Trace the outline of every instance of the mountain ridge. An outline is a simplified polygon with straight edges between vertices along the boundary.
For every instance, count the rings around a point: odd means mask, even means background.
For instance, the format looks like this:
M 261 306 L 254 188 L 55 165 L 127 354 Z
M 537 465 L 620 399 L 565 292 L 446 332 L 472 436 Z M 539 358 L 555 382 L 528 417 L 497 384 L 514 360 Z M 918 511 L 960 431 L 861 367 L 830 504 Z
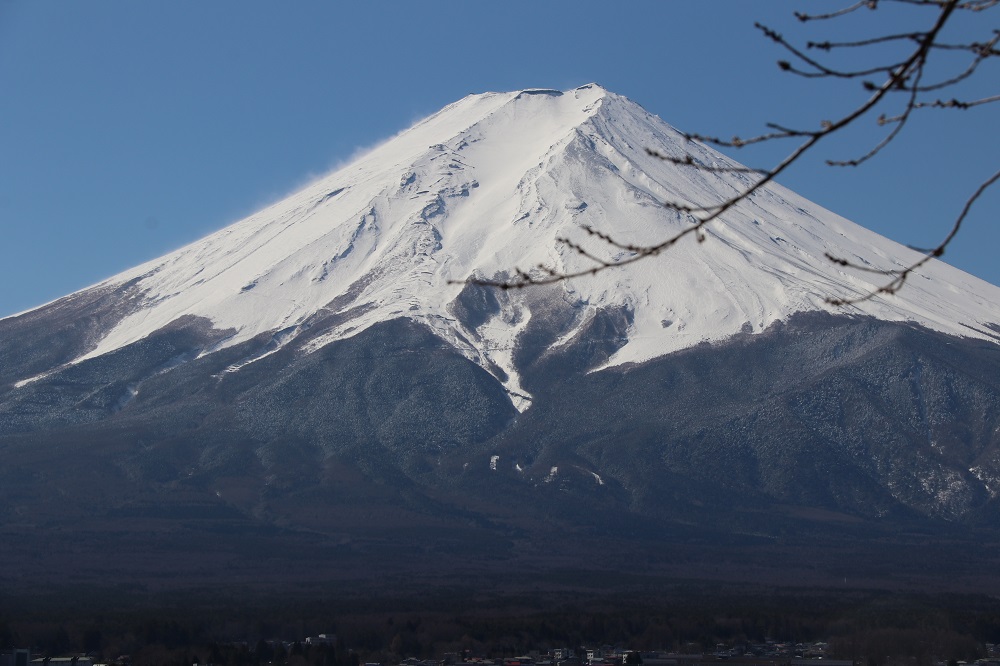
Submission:
M 501 376 L 516 403 L 525 394 L 510 354 L 531 313 L 522 295 L 503 294 L 501 311 L 472 330 L 450 315 L 462 287 L 451 283 L 475 274 L 487 278 L 543 262 L 561 269 L 580 268 L 586 261 L 555 240 L 560 236 L 578 237 L 583 222 L 628 242 L 653 243 L 688 223 L 661 204 L 668 199 L 696 204 L 732 193 L 748 179 L 744 173 L 721 174 L 666 164 L 644 153 L 647 147 L 669 154 L 691 153 L 698 164 L 737 164 L 684 136 L 634 103 L 594 84 L 564 92 L 540 89 L 471 95 L 432 115 L 344 167 L 279 202 L 200 241 L 100 283 L 95 289 L 122 289 L 135 306 L 87 352 L 65 361 L 75 364 L 135 342 L 185 315 L 202 317 L 229 333 L 202 354 L 268 333 L 284 345 L 329 311 L 344 319 L 305 349 L 309 351 L 401 315 L 424 322 L 473 361 Z M 863 293 L 875 278 L 838 267 L 824 259 L 827 252 L 872 265 L 901 266 L 912 259 L 913 253 L 772 185 L 760 191 L 708 230 L 705 244 L 682 244 L 663 256 L 564 285 L 565 297 L 585 313 L 562 342 L 570 341 L 599 309 L 624 309 L 633 312 L 626 343 L 607 359 L 606 366 L 652 359 L 706 340 L 719 340 L 747 329 L 757 332 L 797 311 L 831 309 L 821 301 L 827 294 Z M 843 310 L 890 320 L 912 320 L 940 331 L 994 340 L 1000 316 L 1000 289 L 936 262 L 909 281 L 901 295 Z

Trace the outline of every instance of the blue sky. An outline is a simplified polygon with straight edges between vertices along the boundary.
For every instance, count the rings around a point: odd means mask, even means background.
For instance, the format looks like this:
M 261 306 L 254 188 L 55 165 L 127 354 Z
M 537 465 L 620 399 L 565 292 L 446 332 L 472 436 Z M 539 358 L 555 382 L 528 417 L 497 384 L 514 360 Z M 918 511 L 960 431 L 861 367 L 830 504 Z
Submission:
M 552 0 L 363 2 L 222 0 L 87 1 L 0 0 L 0 205 L 0 316 L 41 304 L 186 244 L 249 214 L 452 101 L 473 92 L 541 87 L 565 89 L 594 81 L 637 102 L 680 129 L 724 136 L 751 135 L 769 121 L 810 127 L 863 98 L 861 87 L 799 80 L 779 71 L 774 62 L 784 56 L 752 27 L 756 19 L 804 40 L 824 34 L 793 19 L 793 9 L 843 6 L 849 3 L 727 0 Z M 872 121 L 803 163 L 779 181 L 833 211 L 903 243 L 926 247 L 939 240 L 974 187 L 996 170 L 1000 144 L 996 111 L 989 106 L 968 113 L 933 111 L 920 115 L 903 140 L 873 163 L 855 170 L 825 168 L 821 158 L 846 158 L 880 135 Z M 982 200 L 946 258 L 951 264 L 1000 285 L 1000 195 L 995 191 Z M 780 154 L 773 150 L 730 153 L 745 163 L 768 167 Z M 833 29 L 873 34 L 863 15 Z M 883 12 L 883 30 L 906 26 L 907 14 Z M 979 76 L 978 86 L 999 80 L 995 67 Z

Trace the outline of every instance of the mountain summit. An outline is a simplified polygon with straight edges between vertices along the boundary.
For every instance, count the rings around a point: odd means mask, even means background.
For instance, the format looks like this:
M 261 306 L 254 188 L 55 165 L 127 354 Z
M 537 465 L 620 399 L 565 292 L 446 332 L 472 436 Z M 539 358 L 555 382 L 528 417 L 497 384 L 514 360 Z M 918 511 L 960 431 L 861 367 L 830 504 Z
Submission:
M 823 298 L 868 293 L 879 276 L 831 264 L 828 253 L 883 270 L 909 265 L 916 254 L 774 185 L 761 189 L 707 228 L 706 242 L 682 242 L 658 258 L 545 287 L 503 291 L 462 282 L 470 277 L 493 278 L 541 264 L 573 272 L 587 262 L 558 238 L 599 244 L 580 229 L 585 224 L 623 241 L 650 245 L 692 224 L 662 202 L 709 203 L 726 199 L 747 183 L 740 171 L 691 168 L 655 159 L 647 148 L 714 167 L 737 164 L 692 141 L 630 100 L 592 84 L 564 92 L 538 89 L 467 96 L 299 192 L 194 244 L 0 324 L 0 539 L 20 547 L 0 551 L 0 582 L 115 576 L 174 584 L 267 578 L 282 561 L 281 576 L 306 582 L 319 570 L 346 580 L 380 570 L 432 576 L 577 567 L 781 581 L 794 569 L 802 582 L 831 584 L 877 560 L 909 584 L 940 565 L 969 590 L 993 574 L 968 554 L 1000 537 L 1000 289 L 937 261 L 920 268 L 899 294 L 836 309 Z M 914 533 L 950 535 L 928 564 L 908 558 Z M 632 558 L 598 557 L 588 546 L 594 534 L 619 539 Z M 741 548 L 742 568 L 704 569 L 702 565 Z
M 114 326 L 98 331 L 82 355 L 61 359 L 69 365 L 123 348 L 187 317 L 198 317 L 224 335 L 199 354 L 238 344 L 265 333 L 276 336 L 270 350 L 294 341 L 321 317 L 338 316 L 320 336 L 313 332 L 307 351 L 364 331 L 375 323 L 404 317 L 425 325 L 479 365 L 494 372 L 514 395 L 525 395 L 510 352 L 531 316 L 533 294 L 495 294 L 498 307 L 485 318 L 466 321 L 454 311 L 462 280 L 470 276 L 493 278 L 542 263 L 570 271 L 586 266 L 586 259 L 556 241 L 560 236 L 583 240 L 582 223 L 630 243 L 653 244 L 691 223 L 662 205 L 665 200 L 704 204 L 722 200 L 746 184 L 746 174 L 713 172 L 669 164 L 648 155 L 646 148 L 673 155 L 692 154 L 697 164 L 737 166 L 721 154 L 693 142 L 631 101 L 593 84 L 568 91 L 539 90 L 471 95 L 430 116 L 360 158 L 293 195 L 194 244 L 105 281 L 93 290 L 114 291 L 125 304 Z M 616 311 L 627 318 L 622 343 L 603 364 L 607 366 L 650 360 L 703 342 L 723 340 L 741 332 L 759 332 L 797 312 L 825 310 L 824 296 L 857 295 L 871 290 L 879 276 L 838 267 L 825 258 L 826 252 L 880 269 L 899 268 L 913 261 L 915 253 L 832 214 L 778 186 L 768 186 L 709 228 L 706 244 L 684 243 L 663 257 L 564 284 L 562 298 L 575 309 L 559 345 L 578 338 L 598 311 Z M 898 297 L 876 300 L 833 312 L 870 315 L 886 321 L 908 321 L 949 334 L 993 339 L 1000 319 L 1000 289 L 937 262 L 914 277 Z M 592 242 L 595 252 L 617 251 Z

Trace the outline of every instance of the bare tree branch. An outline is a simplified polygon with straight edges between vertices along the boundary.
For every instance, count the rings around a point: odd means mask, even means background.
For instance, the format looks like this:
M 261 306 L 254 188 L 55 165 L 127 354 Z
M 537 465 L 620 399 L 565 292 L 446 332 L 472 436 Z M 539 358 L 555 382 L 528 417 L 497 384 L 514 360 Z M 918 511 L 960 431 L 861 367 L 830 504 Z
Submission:
M 760 23 L 755 23 L 755 27 L 762 31 L 764 35 L 787 50 L 798 60 L 813 68 L 814 72 L 807 72 L 797 69 L 790 63 L 784 60 L 778 61 L 779 67 L 784 70 L 806 77 L 858 78 L 875 74 L 893 71 L 903 64 L 883 65 L 864 70 L 844 71 L 833 69 L 812 58 L 783 38 L 781 34 Z
M 875 10 L 888 3 L 933 9 L 937 12 L 926 31 L 893 33 L 850 41 L 811 41 L 801 50 L 776 31 L 759 23 L 754 26 L 791 55 L 792 61 L 780 60 L 777 65 L 786 72 L 812 79 L 860 79 L 869 97 L 839 118 L 820 121 L 818 129 L 797 129 L 775 123 L 767 123 L 768 132 L 746 138 L 736 136 L 728 140 L 702 134 L 686 134 L 685 139 L 725 148 L 742 148 L 784 139 L 799 139 L 798 145 L 770 169 L 705 164 L 690 154 L 676 157 L 647 147 L 647 154 L 675 165 L 711 172 L 748 174 L 757 177 L 731 197 L 715 202 L 664 201 L 663 207 L 688 215 L 693 224 L 656 243 L 645 245 L 623 242 L 593 227 L 582 227 L 586 235 L 607 248 L 620 252 L 610 259 L 567 237 L 556 241 L 591 264 L 569 272 L 542 264 L 528 271 L 514 269 L 515 278 L 493 280 L 470 277 L 466 282 L 506 289 L 549 284 L 624 266 L 663 253 L 691 234 L 699 241 L 705 240 L 705 227 L 773 181 L 826 138 L 850 126 L 879 107 L 884 108 L 899 99 L 895 93 L 906 95 L 895 112 L 882 112 L 875 121 L 880 125 L 893 125 L 892 129 L 866 152 L 852 159 L 826 161 L 830 166 L 859 166 L 876 156 L 901 135 L 914 111 L 930 108 L 968 109 L 1000 101 L 1000 93 L 966 101 L 923 98 L 927 93 L 951 88 L 974 75 L 985 60 L 999 56 L 1000 30 L 992 29 L 990 40 L 946 44 L 939 39 L 943 29 L 958 11 L 981 12 L 999 5 L 1000 0 L 861 0 L 834 12 L 823 14 L 794 13 L 800 21 L 831 21 L 864 9 Z M 968 200 L 943 240 L 911 265 L 897 270 L 876 269 L 828 254 L 826 259 L 842 267 L 886 276 L 890 280 L 869 293 L 853 298 L 826 298 L 829 304 L 843 306 L 898 292 L 911 274 L 933 258 L 940 257 L 959 231 L 970 209 L 980 196 L 1000 178 L 999 171 L 982 183 Z M 875 46 L 888 47 L 914 45 L 910 51 L 885 63 L 854 69 L 839 69 L 804 52 L 809 49 L 826 53 L 846 49 L 857 50 Z M 973 54 L 972 61 L 960 72 L 924 84 L 932 54 L 961 51 Z M 870 80 L 881 76 L 881 83 Z
M 879 124 L 894 123 L 895 127 L 886 137 L 865 154 L 860 157 L 854 159 L 843 161 L 827 160 L 826 163 L 830 166 L 857 166 L 867 161 L 879 153 L 887 146 L 902 132 L 914 109 L 918 93 L 916 87 L 911 92 L 905 111 L 899 116 L 890 119 L 880 116 L 878 120 Z M 923 72 L 921 67 L 916 76 L 918 85 Z
M 967 102 L 960 101 L 956 99 L 946 100 L 936 100 L 932 102 L 921 102 L 914 105 L 915 108 L 949 108 L 966 109 L 981 105 L 1000 101 L 1000 95 L 993 96 Z
M 851 305 L 869 300 L 881 294 L 894 294 L 903 286 L 908 276 L 932 259 L 941 257 L 950 243 L 959 232 L 962 224 L 974 204 L 986 190 L 1000 180 L 1000 171 L 998 171 L 982 183 L 966 202 L 948 234 L 935 248 L 925 251 L 923 257 L 901 270 L 884 271 L 883 274 L 895 276 L 891 281 L 861 296 L 853 298 L 826 298 L 826 302 L 832 305 L 841 306 Z M 828 254 L 827 259 L 841 266 L 870 271 L 871 269 Z
M 826 20 L 841 17 L 862 8 L 875 9 L 877 3 L 870 0 L 862 0 L 854 4 L 838 11 L 826 14 L 811 15 L 799 12 L 794 12 L 794 16 L 803 22 L 815 20 Z

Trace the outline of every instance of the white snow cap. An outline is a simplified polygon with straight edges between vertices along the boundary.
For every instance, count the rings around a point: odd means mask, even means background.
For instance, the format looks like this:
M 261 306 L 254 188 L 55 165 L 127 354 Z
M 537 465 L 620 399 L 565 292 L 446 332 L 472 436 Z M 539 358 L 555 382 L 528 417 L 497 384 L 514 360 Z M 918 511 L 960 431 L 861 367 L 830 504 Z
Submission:
M 137 279 L 146 304 L 110 330 L 84 358 L 101 355 L 141 339 L 187 314 L 207 318 L 218 328 L 236 331 L 224 344 L 236 344 L 264 332 L 285 331 L 283 342 L 294 340 L 298 326 L 323 308 L 360 313 L 313 341 L 311 349 L 353 335 L 378 322 L 404 316 L 427 325 L 478 364 L 503 368 L 510 392 L 520 393 L 511 347 L 532 316 L 527 291 L 505 292 L 503 311 L 474 331 L 467 331 L 449 307 L 463 287 L 452 282 L 472 275 L 492 276 L 541 263 L 572 271 L 588 263 L 556 239 L 566 236 L 612 258 L 615 251 L 580 231 L 585 223 L 624 242 L 655 243 L 691 223 L 662 204 L 666 200 L 705 204 L 724 200 L 751 181 L 748 174 L 712 172 L 671 164 L 648 155 L 646 148 L 673 155 L 691 154 L 700 164 L 736 164 L 710 148 L 685 140 L 679 132 L 632 101 L 593 84 L 567 91 L 537 90 L 470 95 L 448 106 L 361 157 L 285 199 L 202 240 L 101 283 L 106 288 Z M 824 305 L 824 297 L 863 294 L 881 283 L 879 276 L 836 266 L 824 257 L 829 253 L 881 269 L 902 268 L 918 256 L 909 249 L 854 224 L 775 184 L 748 198 L 707 228 L 708 239 L 700 244 L 689 238 L 656 257 L 561 284 L 566 299 L 588 312 L 624 306 L 634 313 L 625 343 L 606 365 L 645 361 L 706 341 L 719 341 L 742 331 L 758 332 L 798 311 L 821 310 L 913 322 L 941 332 L 993 340 L 1000 317 L 1000 289 L 936 260 L 912 275 L 899 295 L 877 298 L 843 310 Z

